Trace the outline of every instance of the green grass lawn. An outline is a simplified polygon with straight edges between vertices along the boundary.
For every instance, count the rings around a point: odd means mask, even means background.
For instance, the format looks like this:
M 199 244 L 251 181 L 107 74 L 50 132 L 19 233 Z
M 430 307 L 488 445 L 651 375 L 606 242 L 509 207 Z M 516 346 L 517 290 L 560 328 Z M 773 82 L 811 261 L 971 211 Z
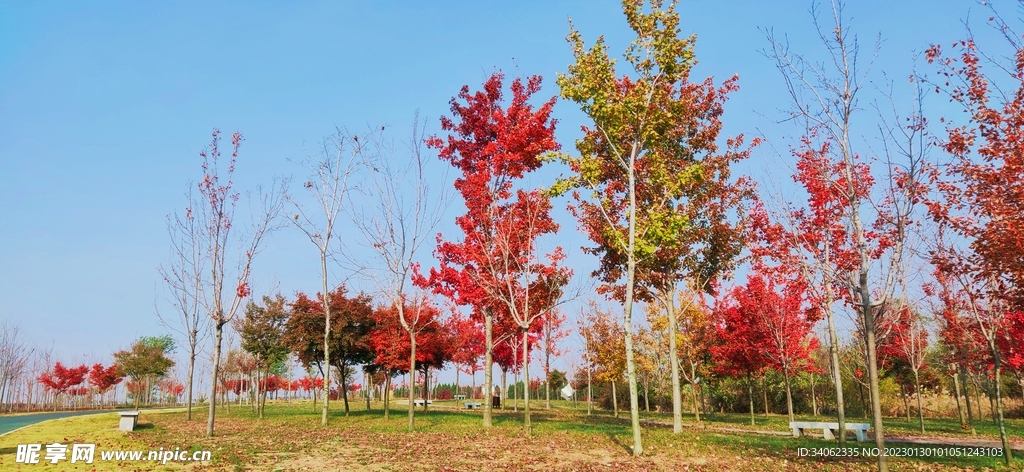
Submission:
M 33 426 L 3 437 L 0 461 L 2 470 L 35 470 L 43 465 L 13 465 L 16 444 L 95 441 L 100 448 L 212 450 L 212 461 L 198 464 L 94 463 L 96 470 L 332 470 L 629 470 L 681 470 L 685 468 L 711 470 L 872 470 L 874 458 L 818 458 L 798 456 L 800 448 L 835 448 L 835 442 L 816 439 L 713 431 L 714 427 L 749 428 L 749 415 L 714 415 L 674 436 L 670 427 L 646 426 L 643 433 L 645 454 L 637 459 L 630 456 L 631 435 L 627 412 L 614 419 L 606 410 L 586 415 L 584 406 L 555 401 L 551 410 L 544 409 L 544 401 L 530 402 L 534 413 L 532 438 L 523 433 L 522 412 L 496 411 L 493 429 L 484 429 L 480 424 L 482 413 L 478 410 L 455 410 L 455 401 L 435 401 L 427 414 L 417 408 L 415 431 L 407 431 L 407 411 L 404 405 L 395 406 L 386 422 L 379 402 L 367 413 L 364 402 L 352 401 L 353 412 L 346 418 L 340 402 L 333 402 L 329 425 L 320 426 L 320 414 L 309 401 L 269 402 L 264 419 L 258 419 L 248 406 L 232 405 L 230 412 L 219 410 L 215 437 L 205 437 L 205 409 L 196 409 L 193 422 L 185 422 L 183 412 L 143 412 L 140 429 L 129 434 L 116 431 L 117 416 L 105 415 L 65 419 Z M 892 470 L 954 470 L 958 468 L 1006 470 L 998 457 L 891 459 Z M 756 429 L 788 431 L 787 417 L 758 415 Z M 915 431 L 917 422 L 889 418 L 890 431 Z M 941 419 L 928 427 L 964 435 Z M 671 421 L 668 414 L 644 414 L 651 419 Z M 89 468 L 75 469 L 65 462 L 59 470 L 93 470 Z M 1024 468 L 1024 460 L 1017 460 L 1012 471 Z M 874 446 L 851 441 L 850 446 Z M 1022 432 L 1019 420 L 1012 426 Z M 979 434 L 990 435 L 979 425 Z

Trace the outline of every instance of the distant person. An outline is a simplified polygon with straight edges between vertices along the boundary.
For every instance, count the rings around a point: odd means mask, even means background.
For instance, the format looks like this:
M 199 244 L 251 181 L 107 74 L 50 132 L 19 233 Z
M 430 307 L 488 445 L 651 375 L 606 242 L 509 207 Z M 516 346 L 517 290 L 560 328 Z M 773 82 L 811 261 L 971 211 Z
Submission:
M 495 385 L 493 388 L 492 401 L 492 408 L 501 408 L 500 388 Z

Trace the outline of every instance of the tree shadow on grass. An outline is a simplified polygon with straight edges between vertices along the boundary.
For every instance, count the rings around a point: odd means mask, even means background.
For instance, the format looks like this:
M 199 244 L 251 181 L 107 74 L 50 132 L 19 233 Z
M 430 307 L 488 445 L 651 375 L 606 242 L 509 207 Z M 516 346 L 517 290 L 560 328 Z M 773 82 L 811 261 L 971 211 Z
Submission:
M 627 454 L 632 455 L 633 451 L 631 445 L 620 439 L 620 436 L 612 432 L 606 432 L 605 434 L 611 442 L 615 444 L 625 451 Z

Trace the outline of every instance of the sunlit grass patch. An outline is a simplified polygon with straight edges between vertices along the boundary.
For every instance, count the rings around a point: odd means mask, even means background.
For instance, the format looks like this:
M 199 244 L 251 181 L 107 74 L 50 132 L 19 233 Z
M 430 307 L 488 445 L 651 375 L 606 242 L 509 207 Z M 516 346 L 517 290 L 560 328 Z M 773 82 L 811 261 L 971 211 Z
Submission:
M 421 407 L 415 411 L 415 429 L 409 432 L 406 406 L 396 405 L 386 422 L 379 402 L 368 412 L 364 403 L 353 402 L 347 417 L 338 402 L 333 403 L 328 426 L 321 426 L 319 404 L 315 410 L 309 401 L 269 402 L 264 419 L 258 419 L 249 406 L 233 404 L 230 411 L 218 409 L 215 437 L 205 436 L 206 409 L 195 409 L 192 421 L 185 421 L 183 411 L 143 415 L 143 428 L 129 435 L 116 431 L 116 414 L 68 419 L 82 439 L 90 438 L 128 449 L 184 448 L 213 451 L 213 459 L 201 468 L 213 470 L 557 470 L 670 470 L 702 468 L 706 470 L 873 470 L 874 458 L 799 458 L 798 448 L 836 448 L 836 442 L 810 437 L 796 439 L 792 437 L 715 431 L 713 427 L 731 427 L 742 423 L 743 415 L 713 415 L 701 424 L 691 424 L 680 434 L 673 434 L 669 426 L 646 426 L 643 431 L 644 456 L 631 457 L 632 436 L 627 411 L 619 419 L 602 410 L 592 414 L 557 403 L 553 409 L 536 408 L 532 414 L 533 436 L 527 436 L 522 427 L 523 411 L 495 410 L 493 429 L 482 428 L 480 410 L 457 410 L 436 403 L 425 415 Z M 892 470 L 1005 469 L 998 458 L 969 458 L 891 459 Z M 772 415 L 758 429 L 788 429 L 788 418 Z M 40 438 L 55 432 L 52 426 L 40 425 L 29 429 Z M 130 468 L 142 470 L 172 470 L 158 465 L 137 463 Z M 98 464 L 97 470 L 118 470 L 117 464 Z M 2 458 L 4 467 L 13 461 L 13 449 Z M 875 444 L 850 442 L 850 447 L 871 447 Z

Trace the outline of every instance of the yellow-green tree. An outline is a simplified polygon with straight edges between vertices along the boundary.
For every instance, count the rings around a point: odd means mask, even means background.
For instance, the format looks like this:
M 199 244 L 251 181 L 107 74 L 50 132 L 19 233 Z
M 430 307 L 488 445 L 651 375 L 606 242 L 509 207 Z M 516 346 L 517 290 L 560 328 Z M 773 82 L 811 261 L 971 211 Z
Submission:
M 673 295 L 679 282 L 689 279 L 704 289 L 729 267 L 742 248 L 737 214 L 749 189 L 745 182 L 730 180 L 729 164 L 746 157 L 741 137 L 730 139 L 722 152 L 717 145 L 725 96 L 737 88 L 734 76 L 717 88 L 710 79 L 699 82 L 690 82 L 694 37 L 681 38 L 675 3 L 652 0 L 648 9 L 642 0 L 625 0 L 622 5 L 628 23 L 637 36 L 623 56 L 632 70 L 620 76 L 601 38 L 589 50 L 575 28 L 568 37 L 576 61 L 558 79 L 562 97 L 576 102 L 593 122 L 576 145 L 580 157 L 563 157 L 575 174 L 555 184 L 554 193 L 573 191 L 575 216 L 596 247 L 587 250 L 601 258 L 601 267 L 595 274 L 604 282 L 603 291 L 624 304 L 624 329 L 627 378 L 629 383 L 634 455 L 642 453 L 634 356 L 633 301 L 661 300 L 671 316 L 668 326 L 675 326 Z M 675 430 L 680 432 L 678 381 L 678 367 L 673 365 Z M 582 196 L 580 190 L 590 191 L 589 196 Z

